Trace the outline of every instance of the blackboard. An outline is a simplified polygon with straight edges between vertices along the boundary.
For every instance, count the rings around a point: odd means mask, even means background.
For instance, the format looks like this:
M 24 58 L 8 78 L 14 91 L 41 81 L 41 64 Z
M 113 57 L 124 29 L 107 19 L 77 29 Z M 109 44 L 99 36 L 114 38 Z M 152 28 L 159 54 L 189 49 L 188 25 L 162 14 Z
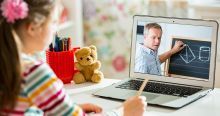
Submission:
M 211 42 L 194 40 L 181 39 L 177 38 L 173 38 L 172 43 L 172 47 L 173 47 L 176 40 L 180 40 L 184 42 L 185 44 L 185 46 L 183 50 L 171 56 L 168 65 L 168 73 L 171 74 L 181 75 L 185 76 L 194 77 L 202 79 L 208 79 L 209 77 L 210 58 L 211 54 Z

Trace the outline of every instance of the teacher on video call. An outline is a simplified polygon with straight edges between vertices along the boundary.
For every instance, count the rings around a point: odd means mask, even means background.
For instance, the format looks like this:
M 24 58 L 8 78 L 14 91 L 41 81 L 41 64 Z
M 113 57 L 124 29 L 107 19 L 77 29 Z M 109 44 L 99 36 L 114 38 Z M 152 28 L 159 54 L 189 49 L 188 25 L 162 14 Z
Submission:
M 162 29 L 160 25 L 156 23 L 149 23 L 144 26 L 144 39 L 143 43 L 138 43 L 136 47 L 135 64 L 135 72 L 145 73 L 157 75 L 161 75 L 161 69 L 160 65 L 164 62 L 174 54 L 180 51 L 185 47 L 183 42 L 181 41 L 176 41 L 174 47 L 170 50 L 158 56 L 157 52 L 160 45 L 162 33 Z

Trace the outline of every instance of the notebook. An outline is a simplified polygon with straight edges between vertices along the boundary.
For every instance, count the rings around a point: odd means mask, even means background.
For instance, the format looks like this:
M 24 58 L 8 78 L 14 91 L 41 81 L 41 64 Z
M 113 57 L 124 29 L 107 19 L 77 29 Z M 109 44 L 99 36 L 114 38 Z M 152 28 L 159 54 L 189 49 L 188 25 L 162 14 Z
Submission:
M 93 95 L 106 98 L 124 100 L 132 96 L 135 96 L 141 85 L 146 78 L 149 80 L 141 95 L 146 96 L 148 104 L 176 108 L 180 108 L 197 100 L 212 91 L 214 87 L 217 44 L 218 23 L 216 21 L 208 20 L 193 19 L 166 17 L 158 17 L 142 15 L 135 15 L 133 19 L 132 36 L 130 61 L 129 78 L 123 80 L 110 86 L 101 89 L 92 94 Z M 179 50 L 172 50 L 175 48 Z

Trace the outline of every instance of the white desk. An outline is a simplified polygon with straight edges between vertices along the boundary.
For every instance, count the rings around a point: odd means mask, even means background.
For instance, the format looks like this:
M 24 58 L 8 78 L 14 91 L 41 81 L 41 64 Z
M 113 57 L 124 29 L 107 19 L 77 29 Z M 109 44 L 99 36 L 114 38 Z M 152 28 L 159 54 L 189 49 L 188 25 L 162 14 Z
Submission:
M 152 106 L 149 105 L 146 109 L 145 115 L 148 116 L 220 116 L 220 89 L 214 89 L 211 93 L 204 97 L 180 109 L 171 109 L 162 107 Z M 90 94 L 97 90 L 106 86 L 108 86 L 119 81 L 120 80 L 110 79 L 104 79 L 101 83 L 97 84 L 90 83 L 86 83 L 77 85 L 73 84 L 66 84 L 65 86 L 66 92 L 70 95 L 72 100 L 77 103 L 93 103 L 98 105 L 102 107 L 104 111 L 110 110 L 115 108 L 119 106 L 123 102 L 113 100 L 105 99 L 94 96 Z M 111 93 L 114 94 L 118 94 L 116 93 Z

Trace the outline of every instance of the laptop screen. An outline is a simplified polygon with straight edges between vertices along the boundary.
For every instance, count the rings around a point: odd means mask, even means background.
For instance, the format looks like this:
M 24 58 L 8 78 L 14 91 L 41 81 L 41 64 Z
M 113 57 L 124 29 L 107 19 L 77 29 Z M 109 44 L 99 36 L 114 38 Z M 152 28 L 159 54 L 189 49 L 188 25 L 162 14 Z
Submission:
M 137 18 L 134 26 L 135 30 L 133 28 L 132 53 L 132 70 L 134 74 L 142 75 L 142 77 L 151 75 L 155 78 L 169 78 L 169 80 L 174 79 L 183 81 L 184 80 L 202 82 L 208 82 L 212 81 L 214 77 L 213 72 L 214 74 L 215 61 L 216 43 L 213 38 L 215 38 L 215 34 L 217 35 L 216 27 L 212 27 L 214 25 L 204 24 L 199 21 L 192 20 L 192 22 L 188 21 L 186 19 L 173 19 L 171 18 L 163 20 L 163 18 L 158 19 L 154 17 L 150 17 L 150 19 L 148 18 L 146 20 L 142 18 L 139 19 Z M 186 21 L 184 24 L 184 20 Z

